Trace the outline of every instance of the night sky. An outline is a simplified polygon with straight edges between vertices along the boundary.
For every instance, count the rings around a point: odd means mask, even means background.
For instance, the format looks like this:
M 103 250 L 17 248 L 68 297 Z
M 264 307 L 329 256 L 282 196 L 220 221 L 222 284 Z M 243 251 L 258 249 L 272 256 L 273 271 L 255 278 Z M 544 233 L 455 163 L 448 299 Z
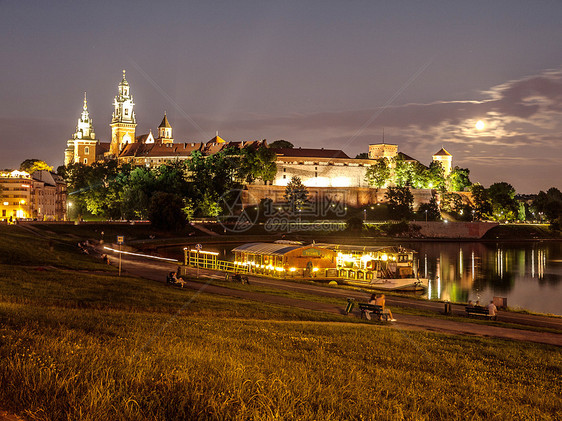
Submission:
M 156 129 L 166 110 L 177 142 L 195 142 L 211 140 L 217 130 L 225 140 L 286 139 L 297 146 L 342 149 L 351 156 L 367 151 L 369 143 L 385 142 L 399 144 L 399 150 L 427 164 L 443 145 L 453 156 L 453 164 L 470 168 L 472 180 L 487 186 L 496 181 L 508 181 L 521 193 L 535 193 L 553 186 L 562 188 L 562 1 L 552 1 L 290 1 L 65 1 L 0 1 L 0 41 L 2 56 L 0 70 L 0 168 L 15 168 L 26 158 L 41 158 L 55 167 L 63 163 L 64 151 L 81 111 L 85 90 L 98 139 L 109 142 L 112 104 L 124 68 L 136 103 L 137 135 Z M 485 128 L 477 130 L 476 121 L 482 120 Z

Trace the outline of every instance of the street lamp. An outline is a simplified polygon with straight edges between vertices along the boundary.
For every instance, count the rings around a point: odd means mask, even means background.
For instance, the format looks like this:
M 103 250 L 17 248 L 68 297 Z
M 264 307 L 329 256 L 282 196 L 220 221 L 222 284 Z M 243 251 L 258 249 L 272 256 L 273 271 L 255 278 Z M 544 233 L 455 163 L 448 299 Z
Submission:
M 366 221 L 366 211 L 367 213 L 366 209 L 363 209 L 364 221 Z
M 67 220 L 70 220 L 70 209 L 71 209 L 73 204 L 71 203 L 73 202 L 67 202 Z
M 429 210 L 425 209 L 425 222 L 428 222 L 428 211 Z

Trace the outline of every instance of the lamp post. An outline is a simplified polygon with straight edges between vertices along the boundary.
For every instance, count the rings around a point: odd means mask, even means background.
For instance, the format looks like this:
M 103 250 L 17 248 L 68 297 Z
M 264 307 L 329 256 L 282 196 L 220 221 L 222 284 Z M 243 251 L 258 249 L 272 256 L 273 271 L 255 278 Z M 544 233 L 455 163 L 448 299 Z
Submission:
M 67 202 L 67 220 L 69 221 L 71 220 L 70 215 L 70 211 L 72 207 L 72 202 Z
M 425 209 L 425 221 L 427 224 L 428 220 L 428 211 L 429 210 Z
M 364 209 L 363 210 L 364 221 L 366 221 L 366 212 L 367 212 L 366 208 Z

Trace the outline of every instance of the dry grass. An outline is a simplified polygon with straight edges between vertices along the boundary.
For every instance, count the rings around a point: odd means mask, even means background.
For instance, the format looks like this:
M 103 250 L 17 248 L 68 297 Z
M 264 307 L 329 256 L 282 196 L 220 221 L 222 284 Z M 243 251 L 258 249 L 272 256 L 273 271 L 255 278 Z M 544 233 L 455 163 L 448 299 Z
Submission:
M 399 419 L 557 419 L 561 408 L 562 378 L 562 355 L 559 348 L 543 345 L 395 330 L 381 325 L 349 322 L 340 316 L 184 291 L 142 279 L 90 274 L 61 268 L 39 271 L 21 264 L 0 266 L 0 405 L 29 419 L 59 420 L 292 419 L 298 420 Z M 80 267 L 82 256 L 72 261 L 72 250 L 43 254 L 45 264 L 61 262 L 60 267 Z M 14 257 L 21 262 L 34 255 L 16 243 Z M 41 241 L 22 234 L 21 241 L 36 242 L 33 247 L 41 247 Z M 84 266 L 98 268 L 96 263 L 86 262 Z M 3 237 L 0 248 L 8 248 Z

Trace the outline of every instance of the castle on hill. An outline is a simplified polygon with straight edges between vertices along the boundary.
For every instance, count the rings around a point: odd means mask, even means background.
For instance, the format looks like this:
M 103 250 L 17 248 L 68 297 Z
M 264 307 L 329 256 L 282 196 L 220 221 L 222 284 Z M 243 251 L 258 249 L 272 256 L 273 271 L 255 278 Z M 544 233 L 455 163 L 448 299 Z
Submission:
M 151 132 L 137 136 L 136 131 L 137 122 L 134 109 L 135 105 L 128 82 L 123 69 L 123 77 L 118 86 L 118 92 L 113 101 L 114 108 L 110 124 L 111 130 L 111 142 L 101 142 L 96 136 L 91 118 L 88 110 L 86 94 L 84 94 L 83 108 L 74 133 L 68 142 L 64 154 L 64 165 L 79 163 L 89 165 L 99 161 L 117 159 L 121 165 L 127 163 L 152 167 L 171 161 L 189 159 L 192 152 L 199 151 L 205 155 L 213 154 L 228 146 L 233 146 L 238 148 L 251 147 L 259 147 L 267 143 L 263 141 L 227 142 L 217 135 L 206 143 L 174 143 L 173 130 L 165 112 L 160 124 L 157 129 L 157 138 Z
M 105 160 L 118 160 L 119 164 L 128 164 L 151 167 L 174 161 L 190 159 L 192 153 L 199 150 L 205 157 L 230 147 L 241 149 L 248 147 L 258 148 L 267 146 L 266 140 L 228 142 L 217 135 L 207 142 L 197 142 L 175 143 L 173 135 L 173 130 L 165 112 L 158 129 L 156 138 L 151 132 L 140 135 L 136 134 L 137 119 L 134 109 L 135 105 L 129 84 L 123 71 L 123 76 L 113 103 L 114 108 L 110 124 L 111 130 L 111 142 L 102 142 L 96 136 L 92 119 L 89 114 L 86 93 L 84 97 L 82 111 L 77 123 L 76 130 L 67 144 L 64 154 L 65 165 L 78 163 L 88 165 Z M 407 162 L 417 162 L 417 160 L 399 151 L 396 144 L 376 143 L 369 145 L 368 158 L 361 159 L 349 157 L 344 151 L 320 148 L 287 148 L 275 149 L 277 170 L 274 180 L 262 186 L 257 182 L 247 186 L 248 195 L 247 200 L 248 204 L 255 204 L 264 198 L 281 199 L 284 193 L 284 189 L 293 176 L 298 176 L 312 194 L 318 196 L 329 196 L 338 200 L 343 200 L 351 206 L 360 206 L 380 202 L 385 189 L 372 189 L 365 180 L 365 173 L 370 166 L 375 165 L 380 158 L 392 159 L 398 157 Z M 446 177 L 452 170 L 452 155 L 442 148 L 432 157 L 434 161 L 441 163 Z M 417 203 L 427 202 L 431 197 L 431 192 L 413 192 Z

